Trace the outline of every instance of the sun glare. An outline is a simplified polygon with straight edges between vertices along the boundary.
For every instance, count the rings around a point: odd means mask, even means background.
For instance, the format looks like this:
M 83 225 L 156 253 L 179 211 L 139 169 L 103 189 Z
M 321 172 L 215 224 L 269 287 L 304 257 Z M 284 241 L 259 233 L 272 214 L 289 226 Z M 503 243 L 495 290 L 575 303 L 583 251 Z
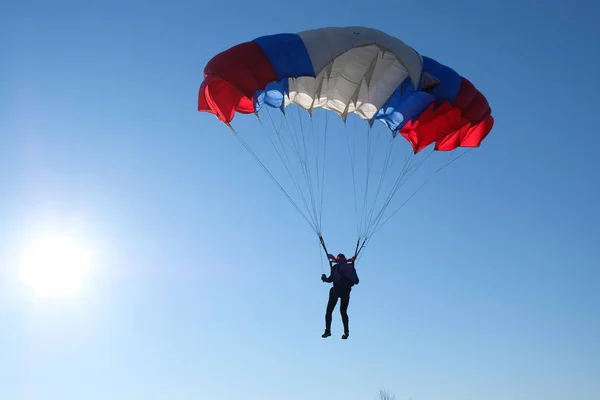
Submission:
M 79 245 L 70 236 L 47 236 L 36 239 L 24 252 L 21 262 L 20 276 L 24 283 L 33 289 L 38 296 L 45 297 L 60 297 L 77 295 L 82 288 L 83 283 L 90 266 L 90 261 L 88 253 L 83 247 Z

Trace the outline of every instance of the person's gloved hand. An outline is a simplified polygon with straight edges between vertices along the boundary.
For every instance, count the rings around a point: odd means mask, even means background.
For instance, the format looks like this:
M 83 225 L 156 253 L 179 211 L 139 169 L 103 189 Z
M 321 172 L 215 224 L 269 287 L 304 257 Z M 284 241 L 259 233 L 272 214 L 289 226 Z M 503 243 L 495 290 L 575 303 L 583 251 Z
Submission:
M 321 275 L 321 280 L 324 281 L 325 281 L 326 277 L 326 275 L 324 274 Z

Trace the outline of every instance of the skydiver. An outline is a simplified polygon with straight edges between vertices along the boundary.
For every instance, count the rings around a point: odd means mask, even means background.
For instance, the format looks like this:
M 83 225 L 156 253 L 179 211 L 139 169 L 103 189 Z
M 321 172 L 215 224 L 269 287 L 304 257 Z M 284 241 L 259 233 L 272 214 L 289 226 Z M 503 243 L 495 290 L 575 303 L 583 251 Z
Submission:
M 325 318 L 326 326 L 325 331 L 322 336 L 324 338 L 331 336 L 331 331 L 332 313 L 337 303 L 339 297 L 340 299 L 340 312 L 344 328 L 342 339 L 347 339 L 349 335 L 349 321 L 347 313 L 350 297 L 351 287 L 360 282 L 354 266 L 355 257 L 346 260 L 345 255 L 340 253 L 337 258 L 330 254 L 327 256 L 332 260 L 330 276 L 328 278 L 324 273 L 321 277 L 322 282 L 333 283 L 329 292 L 329 296 L 327 305 Z

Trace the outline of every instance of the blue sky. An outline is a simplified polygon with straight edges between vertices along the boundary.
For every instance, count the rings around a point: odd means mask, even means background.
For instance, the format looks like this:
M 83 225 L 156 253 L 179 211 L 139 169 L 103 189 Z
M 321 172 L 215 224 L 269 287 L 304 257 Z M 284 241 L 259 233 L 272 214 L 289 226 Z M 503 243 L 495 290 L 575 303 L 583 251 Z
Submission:
M 534 1 L 369 3 L 355 1 L 246 3 L 235 0 L 227 2 L 10 2 L 0 14 L 0 87 L 0 244 L 0 399 L 371 399 L 384 387 L 401 399 L 594 399 L 600 395 L 600 325 L 599 174 L 596 96 L 600 85 L 593 71 L 600 60 L 598 6 L 591 1 L 548 1 L 540 8 Z M 342 342 L 339 312 L 335 311 L 333 337 L 321 340 L 328 287 L 318 279 L 324 268 L 315 235 L 222 124 L 210 115 L 196 112 L 197 91 L 208 59 L 231 45 L 266 34 L 345 25 L 365 25 L 383 30 L 466 75 L 489 99 L 497 123 L 484 145 L 445 170 L 374 237 L 359 265 L 360 285 L 353 291 L 350 306 L 351 338 Z M 82 298 L 76 300 L 37 300 L 19 284 L 16 267 L 21 245 L 31 235 L 42 230 L 68 230 L 95 250 L 94 269 Z M 330 210 L 325 231 L 333 253 L 352 246 L 345 222 L 355 216 Z M 243 134 L 246 119 L 233 124 Z

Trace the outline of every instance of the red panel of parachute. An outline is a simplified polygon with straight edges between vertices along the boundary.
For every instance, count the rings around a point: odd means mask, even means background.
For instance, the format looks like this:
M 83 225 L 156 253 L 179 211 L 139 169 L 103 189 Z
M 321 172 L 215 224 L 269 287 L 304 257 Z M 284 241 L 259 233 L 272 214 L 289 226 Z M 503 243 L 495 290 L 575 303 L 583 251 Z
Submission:
M 446 100 L 440 104 L 432 104 L 415 120 L 408 121 L 399 133 L 412 144 L 415 154 L 435 142 L 435 150 L 442 151 L 450 151 L 460 147 L 478 147 L 492 129 L 494 122 L 489 105 L 484 95 L 476 89 L 470 81 L 463 77 L 458 94 L 452 104 Z
M 253 97 L 256 91 L 263 88 L 270 82 L 277 80 L 277 76 L 269 60 L 263 50 L 254 42 L 246 42 L 235 46 L 213 57 L 207 64 L 204 71 L 205 79 L 200 87 L 198 101 L 198 111 L 205 111 L 215 114 L 222 122 L 229 123 L 233 119 L 235 112 L 246 113 L 254 113 Z

